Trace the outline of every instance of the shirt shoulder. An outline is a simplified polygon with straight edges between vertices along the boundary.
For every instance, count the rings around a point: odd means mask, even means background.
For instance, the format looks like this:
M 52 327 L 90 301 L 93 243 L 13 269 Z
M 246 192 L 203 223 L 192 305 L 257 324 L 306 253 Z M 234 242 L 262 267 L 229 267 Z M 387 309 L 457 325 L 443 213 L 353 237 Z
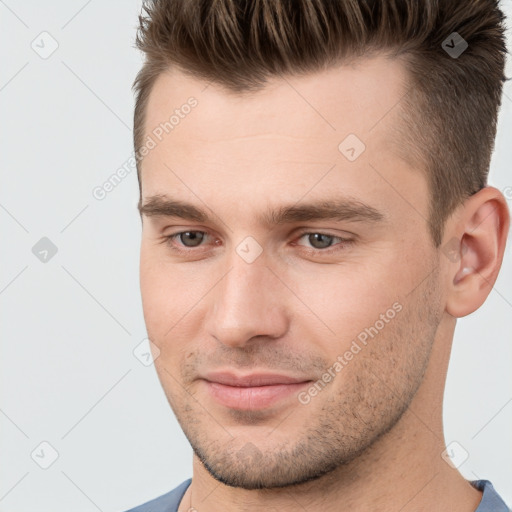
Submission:
M 481 501 L 475 512 L 511 512 L 507 505 L 495 490 L 491 482 L 486 480 L 478 480 L 470 482 L 472 486 L 483 492 Z
M 193 479 L 189 478 L 174 489 L 163 495 L 129 510 L 125 512 L 177 512 L 179 504 L 192 480 Z
M 125 512 L 177 512 L 179 504 L 191 482 L 191 478 L 182 483 L 174 489 L 163 495 Z M 474 512 L 512 512 L 495 490 L 491 482 L 486 480 L 478 480 L 470 482 L 475 488 L 483 492 L 482 499 L 476 511 Z

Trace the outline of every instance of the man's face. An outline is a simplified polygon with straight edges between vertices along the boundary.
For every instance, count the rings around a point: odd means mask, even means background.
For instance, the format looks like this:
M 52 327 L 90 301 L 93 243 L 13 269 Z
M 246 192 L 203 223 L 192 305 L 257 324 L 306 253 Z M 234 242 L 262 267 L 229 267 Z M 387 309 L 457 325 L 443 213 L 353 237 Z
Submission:
M 396 104 L 406 92 L 407 83 L 402 65 L 380 57 L 305 77 L 271 81 L 263 91 L 241 97 L 176 72 L 160 76 L 151 94 L 146 117 L 146 133 L 156 140 L 154 130 L 193 96 L 198 105 L 180 110 L 179 121 L 146 156 L 142 168 L 142 206 L 156 196 L 186 204 L 204 212 L 204 219 L 158 215 L 156 207 L 143 216 L 140 277 L 144 314 L 149 338 L 161 352 L 154 362 L 166 396 L 196 455 L 215 478 L 229 485 L 247 488 L 286 486 L 316 478 L 355 458 L 398 422 L 420 385 L 442 313 L 437 258 L 427 228 L 429 196 L 425 176 L 399 159 L 392 150 L 392 127 L 398 123 Z M 298 384 L 240 389 L 207 383 L 213 372 L 228 372 L 238 376 L 273 373 L 295 378 Z M 327 204 L 336 205 L 337 217 L 322 218 L 315 215 Z M 352 133 L 366 145 L 365 151 L 355 137 L 344 140 Z

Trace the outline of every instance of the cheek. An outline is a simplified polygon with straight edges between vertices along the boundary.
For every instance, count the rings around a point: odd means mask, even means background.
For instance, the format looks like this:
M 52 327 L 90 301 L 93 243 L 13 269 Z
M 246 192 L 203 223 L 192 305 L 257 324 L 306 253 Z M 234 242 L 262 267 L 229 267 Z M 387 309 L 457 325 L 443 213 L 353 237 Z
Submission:
M 149 336 L 163 351 L 167 347 L 176 347 L 178 337 L 189 337 L 201 322 L 197 318 L 203 304 L 201 300 L 208 288 L 208 283 L 203 284 L 204 276 L 190 265 L 179 265 L 168 263 L 156 250 L 142 248 L 141 252 L 140 267 L 140 286 L 143 311 L 146 327 Z
M 181 303 L 180 298 L 181 292 L 179 284 L 181 282 L 179 278 L 170 266 L 162 262 L 155 249 L 147 247 L 143 245 L 141 249 L 140 268 L 140 286 L 142 303 L 145 321 L 150 339 L 152 334 L 158 338 L 170 328 L 180 307 Z
M 292 288 L 307 308 L 307 318 L 311 316 L 312 311 L 317 317 L 315 321 L 329 337 L 331 341 L 326 345 L 338 350 L 348 343 L 364 329 L 373 325 L 400 297 L 399 291 L 393 279 L 381 264 L 371 265 L 367 263 L 365 265 L 353 264 L 349 266 L 333 265 L 312 272 L 296 271 L 288 276 L 288 282 L 294 284 Z M 299 302 L 295 303 L 303 309 Z
M 169 374 L 176 375 L 183 358 L 178 354 L 186 348 L 189 333 L 185 332 L 188 318 L 185 316 L 187 311 L 182 291 L 178 284 L 180 280 L 176 274 L 158 265 L 151 264 L 150 261 L 141 258 L 140 275 L 140 285 L 144 318 L 148 337 L 158 349 L 158 356 L 154 361 L 156 371 L 165 390 L 172 389 L 173 381 Z M 168 399 L 171 394 L 167 393 Z

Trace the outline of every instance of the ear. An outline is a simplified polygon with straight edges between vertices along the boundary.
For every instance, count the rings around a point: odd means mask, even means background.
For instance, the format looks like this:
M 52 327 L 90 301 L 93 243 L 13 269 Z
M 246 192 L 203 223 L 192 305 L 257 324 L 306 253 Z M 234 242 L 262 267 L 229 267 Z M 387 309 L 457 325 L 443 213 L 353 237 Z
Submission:
M 483 304 L 495 283 L 502 263 L 510 224 L 510 214 L 506 200 L 501 192 L 493 187 L 486 187 L 467 199 L 458 212 L 457 219 L 452 228 L 446 233 L 441 252 L 447 257 L 448 277 L 448 283 L 446 311 L 454 317 L 463 317 L 475 311 Z

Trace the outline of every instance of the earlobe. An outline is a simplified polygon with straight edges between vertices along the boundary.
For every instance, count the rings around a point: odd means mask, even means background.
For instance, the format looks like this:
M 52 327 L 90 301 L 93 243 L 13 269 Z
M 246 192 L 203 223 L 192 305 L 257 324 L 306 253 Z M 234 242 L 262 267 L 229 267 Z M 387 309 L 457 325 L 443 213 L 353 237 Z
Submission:
M 449 279 L 446 311 L 454 317 L 463 317 L 477 310 L 485 301 L 495 282 L 501 267 L 509 227 L 510 217 L 506 201 L 501 192 L 493 187 L 486 187 L 466 200 L 455 228 L 451 232 L 446 234 L 449 240 L 451 259 L 447 262 Z

